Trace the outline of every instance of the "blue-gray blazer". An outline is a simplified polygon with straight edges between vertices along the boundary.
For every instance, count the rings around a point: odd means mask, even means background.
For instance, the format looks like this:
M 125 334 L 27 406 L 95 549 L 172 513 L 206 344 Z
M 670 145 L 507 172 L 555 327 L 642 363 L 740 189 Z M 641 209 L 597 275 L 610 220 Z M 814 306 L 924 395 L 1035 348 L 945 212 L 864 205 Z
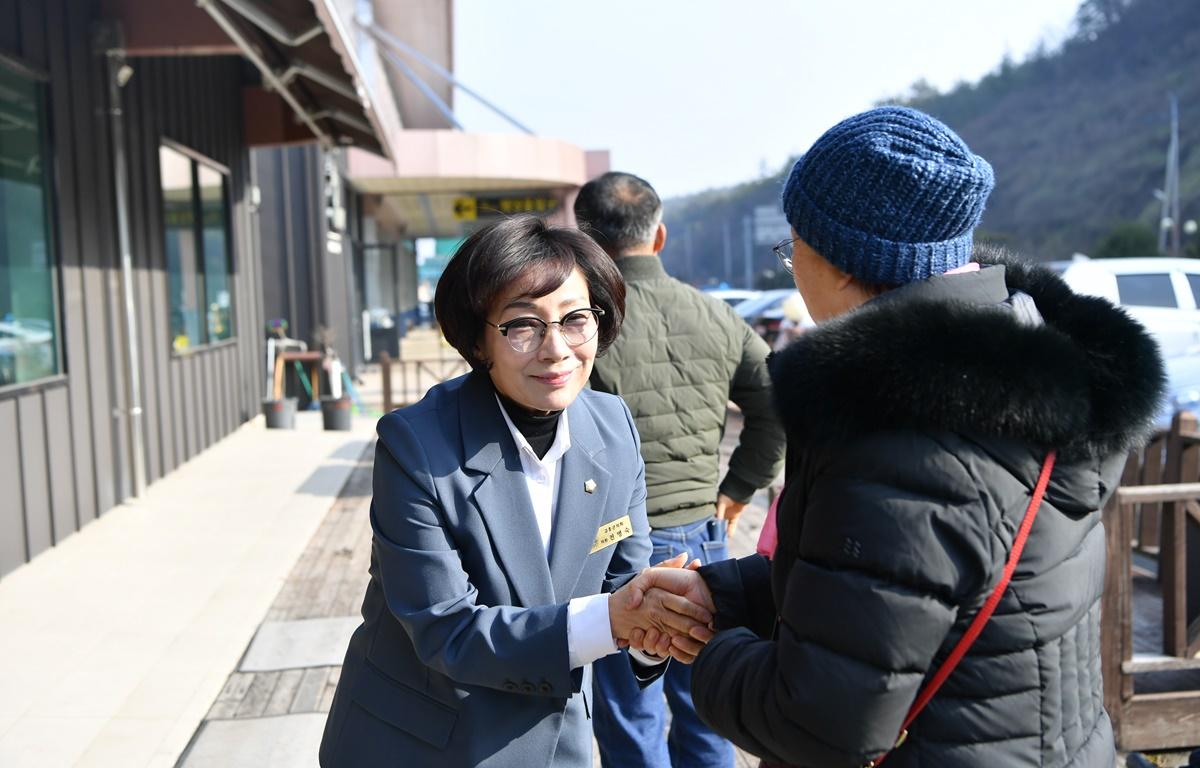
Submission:
M 650 550 L 645 505 L 644 467 L 632 418 L 620 398 L 585 389 L 567 410 L 572 446 L 561 459 L 556 520 L 547 559 L 532 508 L 519 456 L 486 374 L 478 371 L 434 387 L 419 404 L 388 414 L 379 422 L 373 481 L 371 578 L 362 606 L 363 623 L 352 636 L 322 741 L 319 760 L 325 768 L 504 766 L 590 766 L 592 750 L 583 672 L 568 667 L 567 604 L 571 598 L 613 590 L 648 564 Z M 590 553 L 601 525 L 628 515 L 634 535 Z

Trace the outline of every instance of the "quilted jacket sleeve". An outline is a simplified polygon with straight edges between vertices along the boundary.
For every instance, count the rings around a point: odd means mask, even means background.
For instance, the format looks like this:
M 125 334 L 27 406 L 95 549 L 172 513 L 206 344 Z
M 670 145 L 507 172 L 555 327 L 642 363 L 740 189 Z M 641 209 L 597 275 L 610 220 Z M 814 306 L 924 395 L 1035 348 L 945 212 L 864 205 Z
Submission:
M 770 351 L 763 340 L 745 323 L 739 319 L 735 326 L 741 335 L 741 357 L 731 381 L 729 397 L 741 410 L 744 421 L 737 445 L 730 457 L 728 471 L 721 482 L 720 491 L 739 502 L 748 502 L 756 490 L 767 486 L 778 474 L 782 466 L 786 438 L 773 404 L 771 386 L 766 360 Z

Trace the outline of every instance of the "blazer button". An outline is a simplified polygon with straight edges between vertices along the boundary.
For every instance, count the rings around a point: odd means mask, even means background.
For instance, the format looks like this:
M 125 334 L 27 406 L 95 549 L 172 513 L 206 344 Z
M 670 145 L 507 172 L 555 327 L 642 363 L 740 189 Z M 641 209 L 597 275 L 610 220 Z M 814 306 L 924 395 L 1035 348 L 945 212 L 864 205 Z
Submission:
M 552 685 L 547 682 L 542 682 L 539 687 L 540 692 L 544 694 L 551 694 L 554 690 Z
M 526 693 L 533 693 L 535 690 L 534 684 L 526 682 L 521 685 L 521 690 Z
M 516 683 L 510 680 L 506 680 L 503 685 L 504 689 L 507 691 L 516 691 L 518 687 Z

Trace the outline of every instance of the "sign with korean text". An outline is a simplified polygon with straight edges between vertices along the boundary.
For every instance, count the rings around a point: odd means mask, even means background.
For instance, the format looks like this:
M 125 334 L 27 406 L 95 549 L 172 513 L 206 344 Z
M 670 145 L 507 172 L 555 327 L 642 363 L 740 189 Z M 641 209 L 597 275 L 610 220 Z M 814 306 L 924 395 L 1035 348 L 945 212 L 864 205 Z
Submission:
M 453 211 L 455 219 L 462 221 L 472 221 L 482 218 L 518 214 L 547 215 L 557 210 L 561 202 L 554 196 L 544 193 L 532 193 L 527 195 L 459 197 L 454 200 Z

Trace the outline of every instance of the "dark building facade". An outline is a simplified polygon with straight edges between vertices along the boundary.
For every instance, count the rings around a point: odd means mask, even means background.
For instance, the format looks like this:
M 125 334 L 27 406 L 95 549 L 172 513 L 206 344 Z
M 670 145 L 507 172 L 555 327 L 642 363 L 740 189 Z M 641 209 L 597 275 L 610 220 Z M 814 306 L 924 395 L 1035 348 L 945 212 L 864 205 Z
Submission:
M 264 387 L 264 274 L 256 247 L 259 194 L 254 184 L 248 133 L 280 138 L 263 115 L 282 98 L 264 88 L 259 71 L 231 41 L 256 30 L 245 18 L 219 28 L 192 0 L 0 0 L 0 577 L 162 477 L 258 413 Z M 291 98 L 314 114 L 339 94 L 293 84 Z M 319 36 L 298 52 L 328 69 L 338 63 L 326 37 Z M 329 143 L 370 145 L 370 139 L 337 134 L 332 121 L 309 118 Z M 286 140 L 313 142 L 315 135 L 295 136 L 298 120 L 280 111 Z M 349 291 L 324 273 L 315 279 L 329 292 Z M 137 52 L 125 48 L 130 33 L 141 38 Z M 268 110 L 246 120 L 247 109 Z M 357 102 L 334 104 L 343 111 Z
M 128 186 L 127 211 L 136 343 L 130 345 L 118 233 L 107 57 L 96 51 L 95 21 L 66 0 L 13 3 L 0 1 L 0 84 L 0 113 L 32 138 L 23 144 L 0 138 L 0 229 L 8 235 L 0 255 L 0 316 L 25 337 L 13 345 L 16 360 L 0 391 L 0 459 L 0 563 L 0 574 L 11 570 L 133 494 L 137 482 L 152 482 L 228 433 L 257 411 L 261 345 L 257 267 L 248 247 L 248 151 L 241 141 L 240 91 L 247 73 L 240 57 L 142 58 L 128 62 L 132 74 L 120 92 Z M 130 412 L 130 375 L 139 375 L 141 414 Z M 135 478 L 134 430 L 140 431 L 143 478 Z M 37 231 L 19 232 L 33 218 L 41 221 Z M 29 356 L 44 358 L 46 366 L 18 362 Z M 31 304 L 26 297 L 35 291 L 46 298 Z
M 255 149 L 251 154 L 255 180 L 262 199 L 258 212 L 259 249 L 263 267 L 263 309 L 266 320 L 287 319 L 290 337 L 307 342 L 311 348 L 324 335 L 349 371 L 363 362 L 361 302 L 355 296 L 354 243 L 348 230 L 350 195 L 342 181 L 343 153 L 310 146 Z

